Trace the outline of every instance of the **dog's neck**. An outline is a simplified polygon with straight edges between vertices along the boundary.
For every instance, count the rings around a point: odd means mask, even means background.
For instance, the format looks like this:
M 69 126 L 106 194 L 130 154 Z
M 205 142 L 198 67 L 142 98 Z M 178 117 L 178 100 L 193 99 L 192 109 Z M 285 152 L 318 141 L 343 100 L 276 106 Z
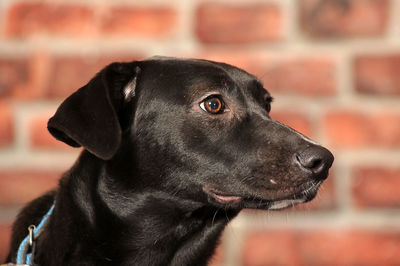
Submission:
M 106 163 L 99 160 L 89 163 L 85 160 L 96 160 L 94 157 L 84 153 L 79 160 L 79 164 L 72 168 L 61 183 L 56 208 L 70 208 L 75 205 L 76 209 L 64 210 L 64 213 L 75 213 L 66 223 L 65 217 L 55 217 L 55 228 L 62 228 L 65 235 L 80 231 L 75 227 L 84 227 L 88 234 L 79 236 L 81 243 L 70 243 L 70 248 L 64 246 L 65 250 L 74 249 L 77 257 L 90 253 L 98 256 L 98 261 L 93 263 L 97 265 L 140 265 L 152 258 L 152 265 L 195 265 L 200 262 L 204 266 L 212 255 L 221 233 L 228 222 L 237 215 L 238 211 L 221 210 L 196 202 L 175 197 L 159 191 L 146 190 L 128 191 L 112 181 L 117 177 L 109 178 L 106 170 Z M 85 243 L 90 243 L 87 247 L 93 248 L 93 243 L 98 243 L 96 250 L 86 250 Z M 74 202 L 74 204 L 63 204 L 64 201 Z

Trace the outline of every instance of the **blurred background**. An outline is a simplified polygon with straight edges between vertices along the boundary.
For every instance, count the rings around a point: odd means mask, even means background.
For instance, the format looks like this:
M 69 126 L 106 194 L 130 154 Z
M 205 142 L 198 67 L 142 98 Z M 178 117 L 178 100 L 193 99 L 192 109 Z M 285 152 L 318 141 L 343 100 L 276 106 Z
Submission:
M 211 264 L 215 266 L 308 265 L 400 265 L 400 1 L 396 0 L 219 0 L 215 1 L 191 0 L 152 0 L 142 1 L 114 0 L 62 0 L 42 1 L 0 0 L 0 262 L 4 259 L 8 246 L 11 224 L 22 205 L 57 185 L 60 174 L 72 165 L 80 151 L 52 139 L 46 129 L 47 120 L 65 97 L 84 84 L 105 65 L 116 60 L 131 61 L 157 55 L 203 58 L 222 61 L 236 65 L 259 77 L 275 98 L 271 117 L 288 124 L 331 149 L 336 158 L 331 175 L 315 200 L 308 204 L 285 211 L 245 211 L 228 226 Z

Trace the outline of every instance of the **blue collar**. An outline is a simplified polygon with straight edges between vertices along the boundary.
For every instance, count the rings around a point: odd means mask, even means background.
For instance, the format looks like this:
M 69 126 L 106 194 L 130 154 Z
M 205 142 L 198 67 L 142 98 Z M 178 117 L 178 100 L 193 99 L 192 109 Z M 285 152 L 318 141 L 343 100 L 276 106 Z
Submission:
M 53 211 L 54 210 L 55 202 L 54 202 L 48 211 L 37 226 L 31 225 L 28 228 L 29 233 L 24 239 L 21 243 L 18 249 L 17 257 L 16 262 L 18 264 L 25 264 L 32 265 L 33 263 L 33 257 L 35 249 L 35 241 L 39 236 Z

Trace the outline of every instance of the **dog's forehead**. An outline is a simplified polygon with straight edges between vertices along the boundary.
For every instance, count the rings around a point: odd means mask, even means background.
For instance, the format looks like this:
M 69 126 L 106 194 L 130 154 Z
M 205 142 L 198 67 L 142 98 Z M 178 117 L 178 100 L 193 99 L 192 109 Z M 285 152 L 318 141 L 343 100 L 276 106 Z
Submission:
M 157 56 L 146 60 L 148 67 L 152 71 L 156 72 L 159 81 L 164 83 L 167 78 L 171 82 L 179 83 L 179 84 L 187 89 L 193 89 L 197 91 L 206 90 L 211 90 L 214 88 L 237 88 L 249 90 L 254 90 L 258 91 L 264 87 L 258 78 L 241 69 L 231 65 L 224 63 L 201 59 L 189 59 L 181 58 L 161 57 Z
M 161 56 L 157 56 L 147 59 L 150 61 L 156 62 L 161 65 L 165 65 L 169 67 L 172 67 L 179 71 L 191 69 L 205 70 L 214 71 L 226 74 L 238 81 L 240 80 L 245 81 L 251 81 L 255 80 L 261 83 L 256 77 L 250 74 L 244 70 L 229 64 L 209 60 L 201 59 L 178 58 Z

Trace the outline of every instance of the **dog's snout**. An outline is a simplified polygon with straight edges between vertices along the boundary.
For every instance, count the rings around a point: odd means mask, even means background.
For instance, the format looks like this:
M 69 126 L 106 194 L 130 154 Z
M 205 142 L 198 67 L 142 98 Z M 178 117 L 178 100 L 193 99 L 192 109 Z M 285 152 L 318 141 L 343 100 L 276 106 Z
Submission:
M 312 172 L 314 177 L 320 179 L 324 179 L 328 176 L 322 173 L 326 173 L 331 166 L 333 162 L 334 158 L 331 152 L 325 148 L 320 146 L 312 146 L 305 149 L 301 150 L 295 154 L 295 159 L 300 165 L 304 169 Z

